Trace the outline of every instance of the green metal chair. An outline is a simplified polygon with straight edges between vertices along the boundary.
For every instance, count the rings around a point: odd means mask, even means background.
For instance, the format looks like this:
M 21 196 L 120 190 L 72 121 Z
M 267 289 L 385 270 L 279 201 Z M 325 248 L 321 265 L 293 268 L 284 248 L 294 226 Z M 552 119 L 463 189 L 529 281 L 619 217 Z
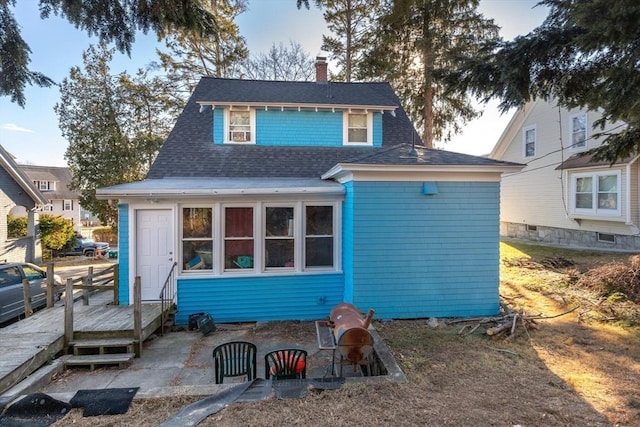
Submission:
M 302 379 L 306 378 L 306 367 L 307 351 L 300 349 L 283 349 L 270 352 L 265 355 L 265 379 L 272 377 L 275 379 Z
M 215 379 L 216 384 L 222 384 L 225 377 L 231 377 L 246 376 L 248 381 L 256 380 L 256 369 L 257 351 L 256 347 L 253 343 L 242 341 L 233 341 L 217 346 L 213 351 Z

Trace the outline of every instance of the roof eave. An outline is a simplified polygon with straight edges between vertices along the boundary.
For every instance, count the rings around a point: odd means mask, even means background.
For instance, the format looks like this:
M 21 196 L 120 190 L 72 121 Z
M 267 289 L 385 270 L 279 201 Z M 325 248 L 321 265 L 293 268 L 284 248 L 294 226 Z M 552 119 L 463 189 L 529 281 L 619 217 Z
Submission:
M 523 169 L 526 165 L 423 165 L 392 165 L 362 164 L 338 163 L 328 171 L 322 175 L 321 179 L 335 179 L 344 175 L 362 171 L 371 172 L 433 172 L 464 173 L 510 173 L 517 172 Z

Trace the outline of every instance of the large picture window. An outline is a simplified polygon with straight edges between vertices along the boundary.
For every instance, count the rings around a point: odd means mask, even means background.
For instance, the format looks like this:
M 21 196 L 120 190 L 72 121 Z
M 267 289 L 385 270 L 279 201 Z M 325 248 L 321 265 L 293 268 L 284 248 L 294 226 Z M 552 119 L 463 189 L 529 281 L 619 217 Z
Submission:
M 182 248 L 183 270 L 211 270 L 213 267 L 213 243 L 212 208 L 202 207 L 191 207 L 182 209 Z
M 582 173 L 573 175 L 572 187 L 574 199 L 574 212 L 591 215 L 600 215 L 609 216 L 620 215 L 621 210 L 620 171 L 608 172 L 586 173 Z

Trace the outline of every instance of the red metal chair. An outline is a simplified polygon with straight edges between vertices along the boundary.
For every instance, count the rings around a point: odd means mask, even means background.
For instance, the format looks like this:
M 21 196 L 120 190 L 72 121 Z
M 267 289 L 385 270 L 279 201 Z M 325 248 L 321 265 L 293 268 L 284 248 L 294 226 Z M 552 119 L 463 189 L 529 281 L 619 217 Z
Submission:
M 215 379 L 216 384 L 222 384 L 225 377 L 236 377 L 246 375 L 248 381 L 256 380 L 256 370 L 257 350 L 255 345 L 249 342 L 241 341 L 233 341 L 217 346 L 213 351 Z
M 265 355 L 265 379 L 272 377 L 275 379 L 302 379 L 306 378 L 306 367 L 307 351 L 300 349 L 283 349 L 270 352 Z

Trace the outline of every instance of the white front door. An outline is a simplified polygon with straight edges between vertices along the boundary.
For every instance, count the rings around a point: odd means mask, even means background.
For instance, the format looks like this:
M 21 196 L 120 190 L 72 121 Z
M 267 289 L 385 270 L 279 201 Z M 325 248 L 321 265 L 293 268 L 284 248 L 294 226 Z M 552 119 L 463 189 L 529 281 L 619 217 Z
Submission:
M 136 210 L 136 275 L 141 277 L 141 285 L 142 301 L 159 301 L 160 293 L 174 261 L 173 249 L 174 245 L 173 238 L 172 211 L 168 209 L 159 209 L 155 210 Z

